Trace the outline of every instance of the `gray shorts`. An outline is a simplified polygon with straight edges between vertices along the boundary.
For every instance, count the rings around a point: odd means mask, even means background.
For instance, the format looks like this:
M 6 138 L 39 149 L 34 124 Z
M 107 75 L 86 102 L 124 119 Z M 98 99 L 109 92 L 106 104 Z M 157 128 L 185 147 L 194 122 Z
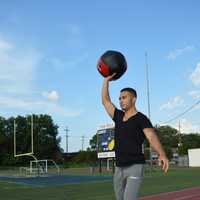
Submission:
M 137 200 L 138 198 L 138 192 L 143 178 L 144 172 L 144 165 L 142 164 L 135 164 L 128 167 L 117 167 L 115 168 L 114 181 L 114 187 L 115 195 L 117 200 Z

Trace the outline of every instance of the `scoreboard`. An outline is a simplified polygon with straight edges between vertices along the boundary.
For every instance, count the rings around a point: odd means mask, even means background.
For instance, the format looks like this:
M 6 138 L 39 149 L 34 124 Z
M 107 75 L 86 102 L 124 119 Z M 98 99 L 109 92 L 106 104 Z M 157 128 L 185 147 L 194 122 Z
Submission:
M 115 157 L 114 146 L 115 146 L 114 139 L 114 125 L 112 124 L 108 124 L 110 125 L 105 125 L 98 128 L 97 133 L 97 146 L 98 158 L 111 158 Z

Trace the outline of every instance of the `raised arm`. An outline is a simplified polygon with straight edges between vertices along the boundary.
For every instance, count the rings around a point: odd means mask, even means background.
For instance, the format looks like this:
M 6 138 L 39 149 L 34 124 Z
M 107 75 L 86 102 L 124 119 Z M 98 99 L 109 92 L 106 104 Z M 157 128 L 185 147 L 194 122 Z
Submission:
M 115 74 L 112 75 L 107 77 L 106 77 L 103 82 L 102 93 L 102 103 L 105 108 L 105 109 L 111 118 L 113 119 L 114 115 L 115 107 L 113 103 L 111 101 L 109 93 L 109 82 L 111 81 Z
M 161 144 L 153 128 L 146 128 L 143 130 L 146 137 L 150 144 L 153 148 L 158 154 L 159 155 L 159 159 L 162 163 L 163 164 L 163 168 L 164 172 L 167 172 L 169 167 L 169 162 L 165 153 L 164 149 L 163 149 Z

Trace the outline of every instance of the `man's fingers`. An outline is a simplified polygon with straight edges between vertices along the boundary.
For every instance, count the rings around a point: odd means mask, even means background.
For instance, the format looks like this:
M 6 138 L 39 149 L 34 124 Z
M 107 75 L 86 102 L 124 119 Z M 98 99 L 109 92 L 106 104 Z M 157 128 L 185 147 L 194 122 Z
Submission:
M 169 167 L 169 161 L 167 161 L 166 172 L 168 171 Z
M 110 81 L 112 80 L 115 74 L 111 74 L 113 75 L 110 75 L 106 77 L 105 76 L 105 80 Z
M 110 76 L 110 80 L 112 80 L 112 78 L 118 73 L 115 73 Z
M 165 161 L 163 165 L 163 170 L 166 171 L 166 168 L 167 166 Z
M 113 78 L 117 73 L 116 72 L 111 75 Z
M 163 166 L 162 168 L 166 174 L 167 170 L 168 172 L 169 165 L 168 160 L 163 160 Z

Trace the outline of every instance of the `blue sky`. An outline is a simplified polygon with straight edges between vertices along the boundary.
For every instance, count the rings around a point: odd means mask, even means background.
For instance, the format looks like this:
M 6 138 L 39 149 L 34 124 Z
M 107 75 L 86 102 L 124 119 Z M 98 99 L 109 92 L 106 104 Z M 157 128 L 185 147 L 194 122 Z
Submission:
M 84 147 L 88 147 L 88 141 L 96 132 L 97 126 L 112 123 L 101 105 L 101 88 L 103 79 L 96 69 L 96 63 L 101 54 L 110 49 L 121 51 L 126 57 L 128 64 L 128 69 L 124 76 L 110 85 L 110 94 L 114 104 L 118 106 L 119 89 L 128 86 L 135 88 L 138 92 L 137 109 L 147 115 L 147 103 L 145 69 L 145 52 L 148 52 L 150 88 L 151 119 L 154 124 L 158 124 L 176 116 L 200 99 L 200 54 L 199 1 L 171 1 L 113 1 L 88 1 L 66 1 L 62 0 L 56 1 L 39 0 L 31 1 L 6 1 L 0 0 L 0 100 L 1 116 L 7 117 L 19 115 L 46 113 L 51 115 L 55 123 L 59 125 L 59 134 L 62 138 L 61 146 L 65 149 L 65 126 L 69 127 L 69 151 L 75 151 L 81 149 L 81 136 L 85 136 Z M 199 105 L 180 119 L 181 123 L 181 131 L 187 133 L 200 131 Z M 178 120 L 170 122 L 171 126 L 177 127 Z

